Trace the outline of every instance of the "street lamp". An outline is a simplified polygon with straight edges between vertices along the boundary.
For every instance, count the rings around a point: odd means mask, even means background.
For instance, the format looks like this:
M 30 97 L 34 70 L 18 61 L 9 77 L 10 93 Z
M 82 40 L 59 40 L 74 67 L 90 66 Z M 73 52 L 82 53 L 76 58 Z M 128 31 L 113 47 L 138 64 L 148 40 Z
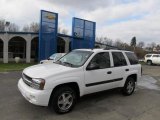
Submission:
M 5 26 L 5 31 L 6 33 L 10 30 L 9 29 L 10 22 L 6 21 Z

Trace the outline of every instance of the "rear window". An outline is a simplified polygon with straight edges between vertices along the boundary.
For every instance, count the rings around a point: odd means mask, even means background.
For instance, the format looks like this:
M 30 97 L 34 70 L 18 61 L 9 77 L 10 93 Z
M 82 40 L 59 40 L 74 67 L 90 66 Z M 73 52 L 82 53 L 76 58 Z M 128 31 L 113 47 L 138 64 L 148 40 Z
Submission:
M 126 56 L 127 56 L 131 65 L 138 64 L 138 60 L 135 54 L 130 52 L 126 52 Z
M 114 67 L 125 66 L 127 65 L 127 63 L 124 56 L 122 52 L 112 52 L 113 59 L 114 65 Z
M 151 57 L 153 55 L 147 55 L 144 57 Z

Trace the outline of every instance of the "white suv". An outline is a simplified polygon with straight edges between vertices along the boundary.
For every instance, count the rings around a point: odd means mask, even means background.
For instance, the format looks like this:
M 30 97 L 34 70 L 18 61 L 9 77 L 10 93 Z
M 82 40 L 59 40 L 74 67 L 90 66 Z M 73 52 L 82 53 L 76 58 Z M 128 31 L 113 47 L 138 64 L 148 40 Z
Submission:
M 131 95 L 134 91 L 136 84 L 140 79 L 141 75 L 141 65 L 139 64 L 137 59 L 133 52 L 117 50 L 90 49 L 77 49 L 79 50 L 74 50 L 63 57 L 55 63 L 51 64 L 41 64 L 33 66 L 27 68 L 23 71 L 22 76 L 18 83 L 18 87 L 23 96 L 31 103 L 42 106 L 49 106 L 54 109 L 58 113 L 65 113 L 70 111 L 74 106 L 78 98 L 84 95 L 101 91 L 116 88 L 122 88 L 122 93 L 125 95 Z
M 160 66 L 160 54 L 147 54 L 146 53 L 144 62 L 148 64 L 148 65 L 157 64 L 158 65 L 159 64 Z

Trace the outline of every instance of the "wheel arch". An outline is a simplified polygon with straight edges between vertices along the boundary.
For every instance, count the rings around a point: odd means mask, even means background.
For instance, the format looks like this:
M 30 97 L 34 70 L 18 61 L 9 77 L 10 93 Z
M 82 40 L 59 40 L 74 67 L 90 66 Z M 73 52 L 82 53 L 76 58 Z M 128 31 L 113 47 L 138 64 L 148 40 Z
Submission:
M 71 82 L 67 83 L 63 83 L 58 85 L 54 87 L 52 91 L 50 96 L 48 105 L 50 105 L 52 100 L 52 97 L 55 91 L 61 87 L 66 86 L 73 88 L 76 92 L 77 98 L 80 98 L 80 90 L 79 86 L 77 82 Z
M 128 79 L 128 78 L 132 78 L 136 81 L 134 82 L 137 82 L 138 77 L 137 79 L 138 75 L 136 74 L 132 74 L 130 75 L 126 78 L 126 82 Z

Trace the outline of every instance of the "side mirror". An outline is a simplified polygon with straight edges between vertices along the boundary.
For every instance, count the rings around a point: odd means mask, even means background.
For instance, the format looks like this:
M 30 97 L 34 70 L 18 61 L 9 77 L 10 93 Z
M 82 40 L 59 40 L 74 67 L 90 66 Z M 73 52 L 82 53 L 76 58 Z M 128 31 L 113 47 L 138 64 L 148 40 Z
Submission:
M 86 70 L 92 70 L 99 69 L 99 65 L 96 63 L 91 63 L 87 66 Z

